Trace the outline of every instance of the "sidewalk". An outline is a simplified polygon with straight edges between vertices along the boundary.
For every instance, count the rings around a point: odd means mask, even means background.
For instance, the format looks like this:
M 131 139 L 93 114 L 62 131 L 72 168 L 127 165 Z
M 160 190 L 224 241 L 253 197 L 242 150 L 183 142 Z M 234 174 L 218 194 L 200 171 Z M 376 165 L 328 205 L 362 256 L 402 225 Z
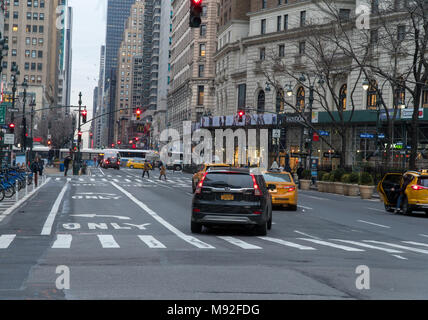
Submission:
M 372 198 L 376 199 L 380 199 L 380 196 L 377 191 L 375 187 L 374 192 Z M 318 188 L 312 184 L 311 183 L 310 190 L 313 191 L 318 191 Z
M 51 176 L 61 176 L 65 174 L 62 172 L 60 172 L 59 168 L 54 168 L 56 167 L 51 168 L 45 167 L 44 170 L 44 174 Z

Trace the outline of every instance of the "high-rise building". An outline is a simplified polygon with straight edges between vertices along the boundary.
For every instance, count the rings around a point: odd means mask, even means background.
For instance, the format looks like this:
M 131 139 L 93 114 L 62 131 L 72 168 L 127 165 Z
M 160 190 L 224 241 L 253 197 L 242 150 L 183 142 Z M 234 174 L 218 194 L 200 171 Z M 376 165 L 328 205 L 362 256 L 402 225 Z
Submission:
M 186 120 L 193 121 L 198 121 L 203 115 L 213 111 L 214 107 L 214 89 L 215 67 L 213 57 L 216 51 L 217 29 L 219 14 L 219 0 L 207 0 L 203 2 L 202 23 L 200 28 L 190 29 L 188 23 L 189 17 L 190 1 L 186 0 L 176 0 L 172 2 L 173 9 L 172 28 L 171 71 L 171 79 L 170 90 L 168 96 L 168 120 L 170 127 L 177 129 L 182 133 L 182 122 Z
M 98 88 L 96 96 L 94 94 L 94 106 L 93 113 L 95 118 L 93 131 L 94 137 L 94 146 L 98 148 L 107 145 L 106 137 L 101 136 L 105 130 L 107 126 L 107 121 L 104 119 L 107 117 L 101 117 L 105 113 L 104 98 L 104 86 L 105 54 L 105 46 L 103 45 L 100 50 L 100 65 L 98 83 L 97 89 Z
M 122 39 L 123 32 L 125 28 L 126 22 L 129 16 L 131 11 L 131 7 L 135 2 L 135 0 L 108 0 L 107 15 L 106 45 L 106 51 L 105 74 L 106 80 L 111 73 L 111 69 L 117 68 L 117 55 Z

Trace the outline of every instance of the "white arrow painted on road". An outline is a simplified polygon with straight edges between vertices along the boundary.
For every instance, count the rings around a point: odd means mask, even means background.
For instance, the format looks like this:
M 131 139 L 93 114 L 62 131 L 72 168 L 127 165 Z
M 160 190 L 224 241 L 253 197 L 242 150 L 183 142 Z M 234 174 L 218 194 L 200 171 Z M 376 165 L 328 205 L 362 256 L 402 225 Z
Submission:
M 112 196 L 116 196 L 116 194 L 102 193 L 98 193 L 98 192 L 96 193 L 76 193 L 76 195 L 105 195 Z
M 90 214 L 76 214 L 72 215 L 69 216 L 79 217 L 92 218 L 98 217 L 103 218 L 115 218 L 121 220 L 131 220 L 131 218 L 124 216 L 105 215 Z

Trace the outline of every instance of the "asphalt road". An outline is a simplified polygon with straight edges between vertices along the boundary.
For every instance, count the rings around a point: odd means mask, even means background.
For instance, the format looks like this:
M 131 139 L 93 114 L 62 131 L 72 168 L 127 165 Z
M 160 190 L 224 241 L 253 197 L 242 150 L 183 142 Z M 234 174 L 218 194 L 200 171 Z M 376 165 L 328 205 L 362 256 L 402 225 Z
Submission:
M 141 180 L 141 170 L 102 170 L 92 168 L 88 177 L 53 177 L 36 195 L 0 223 L 0 299 L 426 299 L 428 295 L 428 217 L 423 214 L 409 216 L 397 215 L 385 212 L 379 200 L 366 201 L 361 199 L 314 192 L 300 192 L 298 212 L 282 210 L 274 212 L 272 229 L 266 237 L 255 237 L 246 229 L 213 229 L 196 236 L 190 233 L 191 175 L 181 173 L 168 173 L 168 182 L 158 181 L 158 170 L 148 179 Z M 356 285 L 362 282 L 357 269 L 365 265 L 365 288 Z M 69 270 L 69 282 L 61 282 L 67 274 Z

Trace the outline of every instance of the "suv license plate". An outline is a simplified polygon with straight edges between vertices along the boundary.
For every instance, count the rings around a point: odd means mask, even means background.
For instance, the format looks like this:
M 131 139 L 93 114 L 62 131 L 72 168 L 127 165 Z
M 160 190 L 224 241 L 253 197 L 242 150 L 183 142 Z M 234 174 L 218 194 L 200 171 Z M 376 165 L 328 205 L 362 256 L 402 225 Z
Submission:
M 221 195 L 221 200 L 228 201 L 233 201 L 234 199 L 234 195 L 230 194 L 225 194 Z

